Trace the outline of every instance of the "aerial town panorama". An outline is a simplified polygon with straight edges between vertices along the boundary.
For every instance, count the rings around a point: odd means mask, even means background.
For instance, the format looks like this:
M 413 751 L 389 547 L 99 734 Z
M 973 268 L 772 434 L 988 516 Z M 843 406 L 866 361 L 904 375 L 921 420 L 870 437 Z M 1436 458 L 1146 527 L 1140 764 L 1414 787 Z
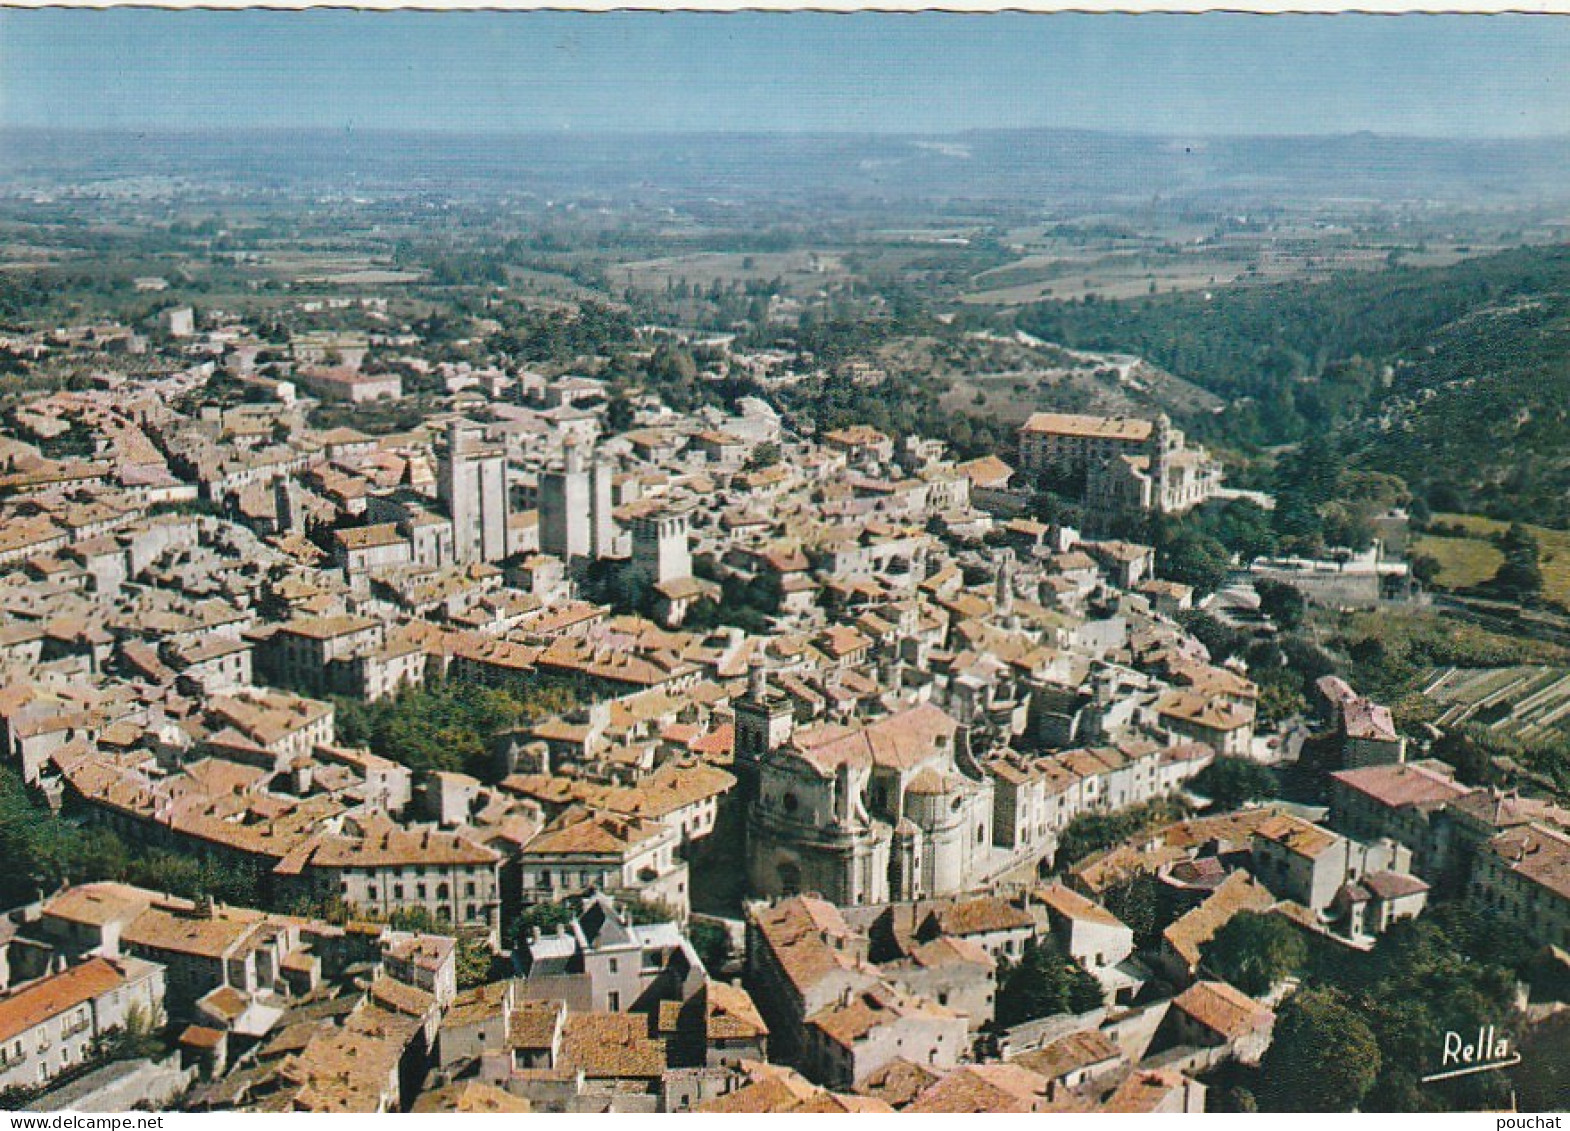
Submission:
M 1534 1112 L 1570 1109 L 1570 105 L 1531 69 L 1570 45 L 1556 19 L 1404 19 L 1212 16 L 1150 32 L 1150 17 L 684 15 L 27 12 L 0 16 L 0 1108 L 35 1112 L 650 1113 Z M 1475 64 L 1527 74 L 1454 96 L 1499 113 L 1480 125 L 1424 103 L 1486 39 Z M 988 76 L 1047 106 L 1078 81 L 1109 108 L 1008 118 Z M 1327 49 L 1348 64 L 1322 103 L 1290 96 Z M 1280 78 L 1239 78 L 1236 54 L 1279 50 Z M 1171 97 L 1098 71 L 1114 47 Z M 864 69 L 840 80 L 809 59 L 830 48 Z M 473 47 L 475 76 L 425 76 Z M 1411 98 L 1364 84 L 1388 65 Z

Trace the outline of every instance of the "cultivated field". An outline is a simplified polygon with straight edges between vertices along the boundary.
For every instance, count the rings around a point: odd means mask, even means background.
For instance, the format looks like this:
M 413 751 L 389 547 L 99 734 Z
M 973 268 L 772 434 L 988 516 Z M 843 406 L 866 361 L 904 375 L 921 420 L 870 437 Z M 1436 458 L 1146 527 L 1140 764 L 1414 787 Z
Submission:
M 1423 695 L 1442 710 L 1434 723 L 1444 729 L 1471 722 L 1499 735 L 1530 743 L 1539 740 L 1563 738 L 1570 723 L 1570 668 L 1532 665 L 1495 668 L 1449 668 L 1437 670 L 1423 689 Z
M 978 275 L 972 282 L 972 289 L 960 298 L 966 304 L 1008 306 L 1021 305 L 1046 299 L 1075 300 L 1092 293 L 1108 299 L 1135 298 L 1153 293 L 1196 290 L 1230 283 L 1240 278 L 1247 269 L 1247 263 L 1207 258 L 1183 259 L 1116 256 L 1090 262 L 1034 256 L 1015 264 Z
M 613 288 L 663 289 L 671 280 L 705 290 L 716 283 L 727 286 L 738 282 L 780 280 L 791 293 L 809 293 L 835 282 L 844 282 L 849 276 L 841 256 L 834 251 L 802 251 L 763 253 L 706 252 L 618 264 L 605 272 Z

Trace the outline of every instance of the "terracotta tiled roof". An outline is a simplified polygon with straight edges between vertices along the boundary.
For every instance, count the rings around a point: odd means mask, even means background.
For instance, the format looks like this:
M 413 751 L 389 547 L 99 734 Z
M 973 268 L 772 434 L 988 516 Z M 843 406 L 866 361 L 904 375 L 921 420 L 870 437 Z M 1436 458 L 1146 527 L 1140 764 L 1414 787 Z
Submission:
M 1376 897 L 1383 900 L 1389 900 L 1419 894 L 1429 890 L 1429 885 L 1417 877 L 1388 871 L 1368 873 L 1363 877 L 1361 883 Z
M 1244 871 L 1234 871 L 1199 905 L 1178 918 L 1163 931 L 1163 938 L 1192 970 L 1200 963 L 1202 948 L 1240 911 L 1265 912 L 1276 902 L 1272 894 Z
M 972 965 L 994 970 L 996 964 L 992 957 L 983 947 L 967 938 L 944 935 L 915 946 L 909 951 L 909 959 L 914 965 L 924 968 L 937 968 L 960 965 Z
M 1488 847 L 1505 861 L 1512 871 L 1562 899 L 1570 899 L 1570 836 L 1561 831 L 1537 825 L 1531 825 L 1502 833 L 1491 840 Z
M 664 1043 L 647 1036 L 648 1019 L 640 1014 L 590 1012 L 568 1014 L 563 1033 L 560 1060 L 563 1065 L 580 1070 L 589 1078 L 638 1079 L 658 1079 L 668 1066 Z
M 1100 1030 L 1092 1029 L 1069 1034 L 1042 1047 L 1014 1058 L 1013 1062 L 1040 1074 L 1050 1080 L 1062 1078 L 1087 1067 L 1120 1061 L 1124 1057 L 1117 1045 Z
M 377 979 L 370 988 L 369 997 L 377 1004 L 393 1012 L 415 1017 L 425 1018 L 436 1005 L 433 995 L 419 988 L 384 976 Z
M 655 834 L 659 827 L 648 823 L 628 820 L 602 813 L 587 815 L 543 832 L 525 847 L 523 855 L 531 857 L 551 857 L 561 855 L 622 855 L 635 844 Z
M 1253 720 L 1253 711 L 1222 700 L 1189 691 L 1172 691 L 1163 696 L 1158 705 L 1158 712 L 1162 717 L 1174 719 L 1215 731 L 1233 731 L 1249 725 Z
M 563 1025 L 566 1009 L 562 1001 L 520 1001 L 510 1015 L 509 1042 L 512 1048 L 539 1050 L 551 1048 Z
M 1271 1026 L 1275 1015 L 1266 1007 L 1227 983 L 1218 981 L 1202 981 L 1194 984 L 1173 1000 L 1172 1006 L 1227 1041 L 1235 1040 L 1247 1034 Z
M 1171 1096 L 1174 1091 L 1183 1089 L 1186 1085 L 1184 1077 L 1180 1073 L 1169 1070 L 1137 1070 L 1126 1077 L 1103 1106 L 1102 1110 L 1109 1113 L 1144 1113 L 1154 1111 Z
M 927 703 L 895 714 L 855 731 L 828 739 L 802 750 L 802 757 L 821 771 L 830 771 L 840 764 L 875 765 L 900 769 L 912 768 L 933 757 L 942 744 L 951 747 L 960 725 L 937 706 Z
M 1059 881 L 1034 890 L 1033 896 L 1053 911 L 1067 919 L 1094 923 L 1102 926 L 1126 927 L 1118 918 L 1099 904 L 1068 888 Z
M 531 1112 L 532 1108 L 528 1100 L 482 1081 L 468 1080 L 454 1083 L 420 1095 L 410 1109 L 414 1113 L 506 1114 Z
M 872 1097 L 842 1094 L 824 1091 L 808 1099 L 792 1110 L 792 1114 L 850 1114 L 854 1113 L 883 1114 L 890 1113 L 893 1109 L 882 1100 Z
M 503 981 L 483 984 L 459 993 L 443 1018 L 443 1025 L 466 1025 L 499 1017 L 505 1005 L 510 982 Z
M 1335 781 L 1389 808 L 1415 807 L 1430 808 L 1457 800 L 1468 793 L 1468 788 L 1447 775 L 1429 766 L 1418 763 L 1400 763 L 1339 771 L 1331 775 Z
M 122 969 L 108 959 L 96 957 L 59 973 L 34 982 L 0 999 L 0 1042 L 7 1041 L 51 1019 L 120 987 L 126 980 Z
M 782 1074 L 757 1079 L 726 1095 L 702 1103 L 694 1110 L 706 1113 L 783 1113 L 797 1110 L 801 1105 L 815 1097 L 821 1090 L 795 1073 L 788 1071 Z
M 1139 442 L 1143 442 L 1151 436 L 1152 423 L 1145 419 L 1122 416 L 1109 417 L 1045 412 L 1032 414 L 1022 428 L 1023 432 Z
M 962 937 L 1004 931 L 1034 928 L 1035 922 L 1027 911 L 1000 897 L 984 897 L 963 900 L 934 911 L 937 928 L 944 934 Z
M 887 987 L 874 985 L 852 996 L 848 1003 L 835 1004 L 812 1015 L 806 1023 L 840 1046 L 849 1047 L 880 1027 L 895 1023 L 906 1017 L 921 1017 L 933 1019 L 952 1019 L 960 1016 L 927 999 L 901 993 Z
M 47 900 L 42 908 L 45 916 L 70 922 L 94 926 L 101 926 L 112 921 L 133 919 L 148 907 L 156 897 L 155 893 L 128 885 L 110 882 L 101 882 L 75 886 Z
M 225 908 L 205 918 L 196 912 L 178 913 L 162 907 L 155 907 L 146 911 L 127 926 L 122 935 L 123 942 L 133 947 L 213 958 L 223 957 L 259 928 L 265 918 L 258 913 Z
M 796 897 L 755 912 L 753 922 L 770 952 L 796 990 L 804 996 L 806 992 L 832 974 L 856 972 L 862 966 L 847 944 L 856 937 L 835 906 L 815 897 Z
M 856 1084 L 856 1092 L 877 1098 L 897 1109 L 903 1108 L 942 1077 L 942 1072 L 901 1058 L 896 1058 L 869 1074 Z
M 706 988 L 707 998 L 707 1035 L 709 1040 L 746 1040 L 760 1038 L 768 1035 L 769 1030 L 750 995 L 740 987 L 716 980 L 709 982 Z
M 930 1086 L 904 1110 L 913 1113 L 951 1113 L 962 1114 L 1003 1113 L 1027 1113 L 1041 1110 L 1049 1101 L 1049 1083 L 1046 1078 L 1018 1064 L 1007 1063 L 963 1066 L 955 1069 Z
M 1335 845 L 1339 838 L 1333 833 L 1309 822 L 1288 814 L 1281 814 L 1264 823 L 1255 831 L 1255 837 L 1278 844 L 1292 853 L 1311 859 L 1317 857 Z

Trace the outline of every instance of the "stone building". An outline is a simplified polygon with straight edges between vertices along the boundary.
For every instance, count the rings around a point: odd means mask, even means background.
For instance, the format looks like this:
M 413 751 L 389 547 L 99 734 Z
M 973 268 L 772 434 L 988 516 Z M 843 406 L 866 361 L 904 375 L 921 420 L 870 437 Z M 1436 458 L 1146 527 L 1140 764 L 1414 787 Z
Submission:
M 803 1071 L 808 1077 L 828 1087 L 847 1089 L 897 1058 L 938 1070 L 953 1068 L 969 1046 L 967 1019 L 935 1002 L 879 985 L 857 992 L 847 992 L 841 1000 L 807 1019 Z
M 1188 448 L 1184 434 L 1163 414 L 1152 420 L 1122 416 L 1107 417 L 1037 412 L 1022 426 L 1019 436 L 1020 458 L 1024 471 L 1037 478 L 1048 477 L 1060 483 L 1082 484 L 1084 501 L 1091 512 L 1103 518 L 1123 514 L 1182 514 L 1215 496 L 1221 486 L 1222 468 L 1201 448 Z
M 774 896 L 816 891 L 837 904 L 855 905 L 954 893 L 977 885 L 992 861 L 993 782 L 965 752 L 960 724 L 936 706 L 923 703 L 857 729 L 831 724 L 797 732 L 756 759 L 756 790 L 748 813 L 749 871 L 753 891 Z
M 1570 947 L 1570 836 L 1563 829 L 1530 823 L 1498 834 L 1478 853 L 1466 894 L 1470 903 L 1494 915 L 1540 944 L 1563 948 Z
M 692 558 L 690 549 L 689 516 L 684 513 L 660 509 L 636 517 L 630 522 L 632 555 L 629 568 L 633 585 L 642 590 L 692 578 Z
M 161 1021 L 164 995 L 164 967 L 129 956 L 113 959 L 98 956 L 25 985 L 0 998 L 0 1091 L 15 1087 L 36 1088 L 95 1056 L 95 1042 L 112 1030 L 124 1028 L 135 1010 L 151 1025 Z
M 1405 846 L 1388 839 L 1365 845 L 1288 814 L 1278 814 L 1258 827 L 1251 837 L 1251 866 L 1254 873 L 1275 895 L 1295 901 L 1317 913 L 1328 915 L 1342 887 L 1378 872 L 1410 873 L 1412 854 Z
M 601 559 L 614 555 L 616 533 L 612 515 L 614 469 L 608 461 L 590 459 L 578 445 L 567 448 L 563 468 L 542 473 L 539 486 L 540 550 L 566 561 L 581 557 Z
M 1121 453 L 1091 465 L 1087 475 L 1086 499 L 1091 511 L 1104 515 L 1135 513 L 1181 514 L 1212 498 L 1221 486 L 1222 468 L 1201 448 L 1187 448 L 1182 433 L 1171 428 L 1168 418 L 1163 414 L 1156 419 L 1144 452 Z
M 656 1001 L 686 1001 L 705 983 L 705 972 L 700 959 L 675 923 L 632 924 L 609 897 L 595 891 L 583 901 L 582 910 L 569 925 L 552 933 L 537 932 L 523 947 L 528 970 L 522 991 L 531 1000 L 565 1000 L 574 1011 L 649 1012 Z
M 452 521 L 455 556 L 459 562 L 498 561 L 508 556 L 507 534 L 509 505 L 505 454 L 501 448 L 482 445 L 478 427 L 463 421 L 454 421 L 449 425 L 445 450 L 441 454 L 438 469 L 438 491 Z

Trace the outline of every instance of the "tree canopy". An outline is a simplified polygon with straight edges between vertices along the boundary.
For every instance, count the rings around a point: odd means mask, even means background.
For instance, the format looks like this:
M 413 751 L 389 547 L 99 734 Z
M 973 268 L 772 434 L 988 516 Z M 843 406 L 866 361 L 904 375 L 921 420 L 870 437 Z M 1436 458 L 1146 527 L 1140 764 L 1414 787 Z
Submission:
M 1218 756 L 1192 779 L 1191 786 L 1194 792 L 1211 798 L 1219 809 L 1228 810 L 1237 808 L 1251 801 L 1274 797 L 1279 789 L 1275 773 L 1267 767 L 1245 758 L 1226 756 Z
M 337 739 L 346 745 L 367 747 L 374 753 L 418 771 L 460 771 L 485 780 L 494 780 L 492 741 L 496 735 L 523 722 L 539 719 L 571 709 L 576 699 L 562 686 L 538 685 L 499 689 L 458 682 L 435 682 L 420 688 L 406 689 L 394 697 L 373 702 L 345 699 L 335 701 Z
M 1091 855 L 1144 830 L 1182 819 L 1186 812 L 1182 805 L 1168 798 L 1159 798 L 1149 802 L 1109 812 L 1092 811 L 1078 815 L 1067 824 L 1058 840 L 1055 861 L 1059 868 L 1070 866 Z
M 1308 947 L 1299 931 L 1280 916 L 1244 911 L 1230 919 L 1202 950 L 1202 960 L 1206 968 L 1244 992 L 1256 996 L 1264 995 L 1279 981 L 1301 970 L 1307 961 Z
M 1099 983 L 1063 951 L 1051 937 L 1044 937 L 1028 945 L 1019 962 L 1003 978 L 997 1000 L 996 1021 L 999 1026 L 1010 1027 L 1028 1021 L 1063 1013 L 1081 1013 L 1102 1005 L 1103 997 Z
M 1254 587 L 1260 599 L 1260 608 L 1275 624 L 1281 631 L 1290 631 L 1301 625 L 1306 609 L 1306 601 L 1299 589 L 1287 583 L 1263 577 L 1255 582 Z
M 1373 1086 L 1382 1065 L 1381 1047 L 1366 1022 L 1347 1004 L 1343 994 L 1332 988 L 1306 990 L 1292 996 L 1279 1011 L 1272 1041 L 1261 1062 L 1259 1097 L 1265 1110 L 1290 1111 L 1355 1111 Z

